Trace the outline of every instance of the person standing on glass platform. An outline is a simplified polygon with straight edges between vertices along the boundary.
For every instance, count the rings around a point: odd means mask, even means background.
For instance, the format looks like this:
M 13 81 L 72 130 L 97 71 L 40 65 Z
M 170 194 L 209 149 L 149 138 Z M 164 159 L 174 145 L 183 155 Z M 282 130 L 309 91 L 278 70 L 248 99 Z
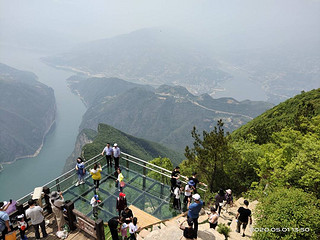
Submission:
M 119 164 L 120 154 L 121 154 L 120 149 L 117 144 L 118 143 L 114 143 L 113 152 L 113 156 L 115 163 L 115 169 L 118 169 L 119 168 Z
M 101 154 L 103 156 L 105 152 L 106 155 L 107 167 L 110 167 L 108 166 L 112 167 L 112 161 L 113 149 L 110 145 L 110 143 L 107 143 L 106 147 L 103 150 Z

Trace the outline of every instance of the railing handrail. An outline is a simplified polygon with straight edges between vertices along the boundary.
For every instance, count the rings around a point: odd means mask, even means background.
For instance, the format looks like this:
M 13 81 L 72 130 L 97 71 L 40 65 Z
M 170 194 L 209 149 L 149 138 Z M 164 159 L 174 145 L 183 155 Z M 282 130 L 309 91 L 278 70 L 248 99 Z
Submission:
M 155 172 L 171 179 L 171 175 L 168 175 L 163 172 L 170 173 L 171 173 L 171 171 L 167 169 L 161 167 L 149 162 L 136 157 L 121 151 L 121 155 L 126 157 L 125 160 L 133 163 L 137 165 L 145 168 Z M 70 170 L 64 173 L 52 180 L 43 185 L 42 187 L 47 186 L 51 184 L 59 179 L 64 177 L 65 176 L 74 172 L 74 169 L 70 169 Z M 101 153 L 84 162 L 87 164 L 89 163 L 100 156 L 101 156 Z M 32 191 L 24 196 L 18 199 L 17 201 L 19 201 L 23 199 L 32 194 Z M 59 182 L 59 185 L 62 181 L 63 182 L 67 180 L 76 174 L 77 173 L 75 173 Z M 187 181 L 188 177 L 181 175 L 179 175 Z M 51 186 L 51 188 L 57 186 L 58 184 L 54 184 L 56 185 Z M 199 187 L 200 190 L 205 191 L 207 190 L 200 188 Z M 135 161 L 134 161 L 128 158 L 133 158 Z M 157 169 L 150 168 L 149 166 L 156 168 Z M 143 164 L 136 162 L 137 161 L 138 161 L 143 163 Z M 99 158 L 96 162 L 100 160 L 102 158 Z M 186 181 L 182 181 L 183 183 L 187 183 Z M 160 170 L 162 171 L 157 171 Z

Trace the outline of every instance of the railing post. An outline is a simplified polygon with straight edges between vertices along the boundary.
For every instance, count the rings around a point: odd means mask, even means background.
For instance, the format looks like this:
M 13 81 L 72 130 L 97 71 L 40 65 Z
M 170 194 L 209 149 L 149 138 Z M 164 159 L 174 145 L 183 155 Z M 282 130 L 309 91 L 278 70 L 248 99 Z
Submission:
M 126 165 L 127 169 L 129 169 L 129 165 L 128 156 L 126 158 Z
M 146 163 L 143 163 L 144 167 L 143 168 L 143 190 L 145 190 L 146 186 Z
M 49 215 L 50 214 L 52 213 L 52 210 L 50 202 L 50 189 L 46 186 L 43 187 L 44 196 L 46 207 L 45 207 Z
M 98 240 L 105 240 L 104 225 L 103 221 L 100 219 L 99 219 L 95 222 L 95 226 L 96 234 Z
M 164 183 L 160 183 L 160 197 L 162 198 L 164 194 Z
M 76 225 L 75 224 L 76 218 L 73 212 L 74 207 L 74 203 L 75 202 L 71 201 L 69 202 L 65 205 L 65 206 L 67 213 L 66 213 L 67 215 L 68 223 L 70 230 L 74 230 L 76 229 Z

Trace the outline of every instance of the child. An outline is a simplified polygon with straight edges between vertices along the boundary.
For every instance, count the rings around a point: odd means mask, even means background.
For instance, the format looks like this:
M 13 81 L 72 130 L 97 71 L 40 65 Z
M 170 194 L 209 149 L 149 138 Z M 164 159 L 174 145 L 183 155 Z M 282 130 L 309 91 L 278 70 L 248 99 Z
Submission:
M 140 226 L 138 229 L 137 223 L 137 219 L 138 218 L 134 217 L 132 222 L 130 223 L 129 224 L 129 228 L 130 238 L 128 239 L 135 240 L 136 240 L 136 232 L 139 231 L 140 231 Z
M 174 198 L 173 205 L 174 209 L 181 210 L 181 203 L 180 199 L 181 189 L 181 182 L 182 181 L 178 180 L 176 181 L 176 185 L 174 189 Z
M 98 216 L 98 206 L 100 202 L 101 204 L 101 200 L 99 200 L 99 196 L 96 193 L 95 191 L 95 195 L 92 198 L 90 202 L 91 205 L 93 209 L 93 215 L 96 219 Z
M 90 170 L 90 175 L 91 173 L 92 177 L 96 190 L 99 190 L 99 183 L 101 179 L 101 174 L 102 168 L 100 164 L 99 165 L 95 163 L 93 169 Z
M 125 219 L 123 218 L 122 217 L 120 221 L 121 227 L 120 231 L 121 231 L 122 240 L 127 239 L 127 230 L 129 226 L 126 222 L 125 224 Z
M 24 219 L 24 214 L 20 214 L 22 215 L 18 215 L 17 218 L 17 222 L 20 233 L 21 240 L 26 240 L 28 239 L 26 235 L 25 236 L 26 227 L 27 229 L 27 224 Z
M 118 173 L 117 177 L 118 175 L 116 182 L 118 186 L 118 190 L 121 192 L 122 192 L 124 185 L 124 180 L 123 182 L 124 177 L 122 173 L 121 174 L 121 169 L 119 168 L 117 168 L 117 175 Z
M 77 172 L 78 176 L 78 182 L 74 185 L 77 186 L 80 184 L 84 184 L 84 179 L 86 171 L 85 168 L 84 164 L 83 159 L 79 157 L 77 160 L 77 163 L 75 168 Z

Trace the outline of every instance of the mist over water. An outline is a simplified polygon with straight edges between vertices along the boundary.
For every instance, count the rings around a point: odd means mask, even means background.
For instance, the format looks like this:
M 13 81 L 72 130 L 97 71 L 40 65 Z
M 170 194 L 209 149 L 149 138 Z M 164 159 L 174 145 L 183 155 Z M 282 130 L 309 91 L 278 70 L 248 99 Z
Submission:
M 25 49 L 10 47 L 0 45 L 1 51 L 0 58 L 0 62 L 4 63 L 20 70 L 32 71 L 38 76 L 38 80 L 43 83 L 54 89 L 56 100 L 57 110 L 56 117 L 56 121 L 54 126 L 46 137 L 43 147 L 38 156 L 33 158 L 19 159 L 15 163 L 8 165 L 4 165 L 4 169 L 0 174 L 0 183 L 1 200 L 16 199 L 32 191 L 36 187 L 41 186 L 60 175 L 64 166 L 66 158 L 70 155 L 73 150 L 79 127 L 82 117 L 85 111 L 84 105 L 78 96 L 74 95 L 69 89 L 65 80 L 72 75 L 72 73 L 55 69 L 46 65 L 40 61 L 40 58 L 46 55 L 45 53 L 38 53 Z

